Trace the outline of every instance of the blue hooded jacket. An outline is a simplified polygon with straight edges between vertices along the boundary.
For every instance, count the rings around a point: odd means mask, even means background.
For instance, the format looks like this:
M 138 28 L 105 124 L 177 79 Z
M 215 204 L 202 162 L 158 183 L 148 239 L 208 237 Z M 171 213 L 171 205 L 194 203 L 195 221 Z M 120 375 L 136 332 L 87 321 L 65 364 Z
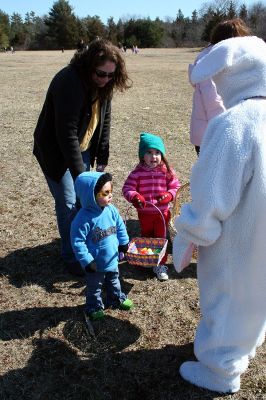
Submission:
M 95 172 L 84 172 L 79 175 L 75 182 L 75 190 L 82 207 L 77 214 L 72 222 L 71 229 L 71 242 L 76 258 L 84 269 L 90 262 L 95 261 L 98 272 L 118 271 L 118 245 L 124 245 L 128 243 L 129 239 L 125 225 L 117 209 L 111 204 L 102 208 L 98 205 L 94 195 L 94 189 L 98 180 L 103 173 Z

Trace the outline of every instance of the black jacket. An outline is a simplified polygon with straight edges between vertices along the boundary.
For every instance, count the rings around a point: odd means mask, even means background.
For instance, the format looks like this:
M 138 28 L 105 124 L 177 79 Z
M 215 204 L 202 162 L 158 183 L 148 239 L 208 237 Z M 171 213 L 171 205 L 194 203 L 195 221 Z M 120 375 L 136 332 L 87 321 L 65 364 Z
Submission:
M 69 169 L 74 180 L 84 170 L 84 166 L 79 145 L 79 141 L 83 138 L 89 123 L 91 116 L 91 105 L 92 103 L 90 93 L 86 83 L 79 75 L 75 67 L 69 65 L 57 73 L 49 86 L 45 101 L 36 126 L 34 134 L 34 147 L 33 152 L 37 159 L 44 173 L 53 180 L 59 182 L 67 169 Z M 101 112 L 100 121 L 91 140 L 90 151 L 90 161 L 92 167 L 97 158 L 97 164 L 107 165 L 109 156 L 109 145 L 111 114 L 111 101 L 104 101 L 101 105 Z

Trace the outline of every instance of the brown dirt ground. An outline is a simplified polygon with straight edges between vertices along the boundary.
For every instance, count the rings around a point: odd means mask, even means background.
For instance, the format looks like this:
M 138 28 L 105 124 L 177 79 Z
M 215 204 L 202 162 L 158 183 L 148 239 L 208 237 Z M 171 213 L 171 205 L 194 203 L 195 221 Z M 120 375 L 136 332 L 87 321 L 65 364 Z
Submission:
M 129 313 L 116 310 L 107 310 L 106 321 L 94 324 L 96 338 L 92 338 L 86 329 L 82 313 L 85 286 L 82 279 L 75 279 L 66 273 L 60 258 L 60 247 L 52 200 L 41 172 L 32 154 L 32 141 L 33 131 L 50 81 L 54 74 L 70 60 L 73 51 L 55 52 L 19 52 L 12 54 L 0 54 L 1 107 L 0 112 L 1 145 L 0 162 L 2 180 L 0 198 L 1 224 L 0 228 L 1 250 L 1 289 L 0 350 L 2 361 L 0 368 L 0 398 L 4 400 L 26 399 L 73 399 L 100 400 L 119 399 L 129 400 L 144 399 L 154 400 L 223 399 L 221 395 L 194 387 L 184 382 L 178 374 L 178 368 L 185 359 L 193 359 L 193 339 L 199 316 L 198 294 L 195 262 L 181 274 L 176 274 L 169 258 L 170 278 L 168 282 L 158 282 L 149 269 L 142 270 L 122 262 L 120 268 L 123 287 L 137 306 Z M 126 53 L 127 66 L 134 85 L 127 93 L 115 95 L 113 103 L 111 154 L 108 170 L 114 175 L 115 190 L 114 203 L 127 220 L 128 231 L 132 237 L 139 231 L 136 216 L 121 196 L 122 183 L 137 161 L 138 138 L 141 131 L 149 131 L 162 136 L 166 145 L 168 158 L 184 184 L 189 178 L 191 167 L 196 158 L 188 139 L 188 131 L 192 92 L 187 80 L 187 65 L 195 58 L 196 49 L 144 49 L 137 55 Z M 266 349 L 264 344 L 242 379 L 241 392 L 226 397 L 235 400 L 266 399 L 265 359 Z

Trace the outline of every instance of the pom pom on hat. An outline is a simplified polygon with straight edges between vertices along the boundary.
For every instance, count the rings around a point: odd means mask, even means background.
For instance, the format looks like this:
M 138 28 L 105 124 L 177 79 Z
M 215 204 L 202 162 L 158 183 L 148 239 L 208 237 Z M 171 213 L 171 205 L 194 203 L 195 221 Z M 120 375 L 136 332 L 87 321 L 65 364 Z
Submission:
M 142 159 L 147 151 L 152 148 L 158 150 L 164 155 L 165 155 L 165 147 L 162 139 L 158 136 L 146 132 L 142 132 L 140 135 L 139 150 L 139 158 Z

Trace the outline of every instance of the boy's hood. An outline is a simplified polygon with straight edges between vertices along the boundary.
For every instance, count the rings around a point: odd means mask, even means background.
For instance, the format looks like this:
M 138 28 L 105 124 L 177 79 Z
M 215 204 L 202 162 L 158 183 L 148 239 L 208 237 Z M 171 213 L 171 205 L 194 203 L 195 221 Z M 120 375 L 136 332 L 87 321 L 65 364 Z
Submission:
M 248 36 L 244 37 L 236 37 L 224 40 L 213 46 L 209 53 L 198 61 L 191 73 L 191 80 L 194 84 L 205 80 L 211 77 L 217 86 L 217 91 L 221 96 L 226 107 L 227 108 L 231 107 L 248 98 L 260 96 L 266 96 L 266 43 L 261 39 L 255 36 Z
M 78 176 L 75 181 L 75 189 L 77 196 L 79 199 L 82 207 L 85 208 L 93 209 L 97 211 L 101 210 L 101 208 L 97 203 L 94 194 L 94 190 L 97 182 L 100 177 L 103 173 L 101 172 L 84 172 L 79 175 Z

